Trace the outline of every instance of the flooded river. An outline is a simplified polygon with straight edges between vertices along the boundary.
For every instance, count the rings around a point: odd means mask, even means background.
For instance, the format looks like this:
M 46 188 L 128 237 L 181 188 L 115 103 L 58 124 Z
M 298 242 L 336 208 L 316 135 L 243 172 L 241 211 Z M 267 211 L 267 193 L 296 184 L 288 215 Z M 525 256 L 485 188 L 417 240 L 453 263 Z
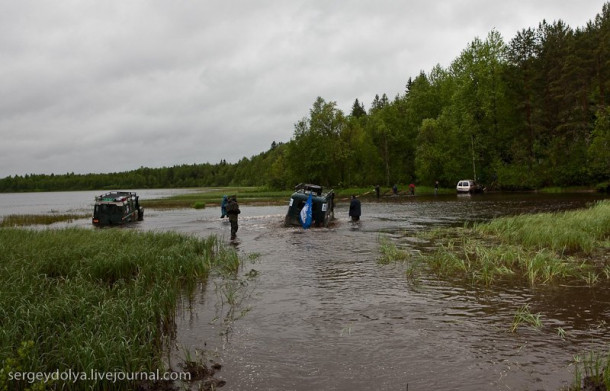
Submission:
M 443 281 L 423 274 L 414 280 L 406 277 L 407 264 L 379 265 L 379 239 L 386 238 L 416 255 L 430 244 L 413 238 L 415 232 L 441 226 L 461 225 L 466 221 L 484 221 L 502 215 L 580 208 L 599 198 L 595 195 L 486 194 L 481 196 L 404 197 L 362 201 L 362 218 L 357 226 L 348 221 L 348 202 L 343 199 L 335 209 L 336 221 L 330 228 L 303 229 L 282 227 L 286 206 L 241 206 L 237 249 L 244 259 L 243 269 L 236 284 L 218 278 L 212 279 L 190 300 L 185 299 L 177 321 L 177 336 L 172 353 L 172 364 L 176 370 L 180 358 L 204 349 L 207 357 L 223 364 L 218 376 L 227 382 L 223 390 L 557 390 L 572 383 L 574 356 L 593 350 L 607 350 L 610 325 L 610 286 L 567 286 L 530 289 L 526 286 L 480 287 L 457 281 Z M 202 236 L 216 234 L 228 243 L 230 229 L 228 221 L 220 219 L 219 207 L 200 210 L 184 209 L 163 211 L 146 210 L 144 221 L 131 225 L 132 229 L 161 231 L 170 230 Z M 532 313 L 539 313 L 543 326 L 538 330 L 523 325 L 514 333 L 510 332 L 515 311 L 527 303 Z M 90 226 L 90 220 L 79 220 L 70 225 Z M 6 206 L 0 194 L 0 214 Z

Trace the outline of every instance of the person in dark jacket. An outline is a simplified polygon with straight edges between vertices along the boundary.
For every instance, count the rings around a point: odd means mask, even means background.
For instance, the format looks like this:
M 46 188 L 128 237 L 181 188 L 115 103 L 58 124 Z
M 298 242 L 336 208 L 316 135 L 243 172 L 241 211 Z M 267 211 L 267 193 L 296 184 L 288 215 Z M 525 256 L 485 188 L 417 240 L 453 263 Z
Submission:
M 361 205 L 360 201 L 356 198 L 356 195 L 353 195 L 350 203 L 349 212 L 349 217 L 350 215 L 352 221 L 359 221 L 361 214 Z
M 236 239 L 236 233 L 238 230 L 238 214 L 241 214 L 237 200 L 235 194 L 229 198 L 226 209 L 227 209 L 227 213 L 231 226 L 231 240 Z

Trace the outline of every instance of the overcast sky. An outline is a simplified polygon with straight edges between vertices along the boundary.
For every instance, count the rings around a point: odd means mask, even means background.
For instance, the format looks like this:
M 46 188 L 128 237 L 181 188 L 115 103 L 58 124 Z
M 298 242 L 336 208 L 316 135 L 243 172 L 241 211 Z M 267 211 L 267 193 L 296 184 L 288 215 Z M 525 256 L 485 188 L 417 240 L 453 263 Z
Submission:
M 425 0 L 393 1 L 265 0 L 219 1 L 199 0 L 0 0 L 0 179 L 9 175 L 119 172 L 145 167 L 158 167 L 226 160 L 232 162 L 269 150 L 271 143 L 291 140 L 296 122 L 307 115 L 317 96 L 336 103 L 347 114 L 356 98 L 368 109 L 375 95 L 386 93 L 390 99 L 403 92 L 407 80 L 423 70 L 427 73 L 438 63 L 445 69 L 476 36 L 484 40 L 492 29 L 499 31 L 507 43 L 522 28 L 535 27 L 544 19 L 550 22 L 560 19 L 573 28 L 582 27 L 602 10 L 604 0 Z

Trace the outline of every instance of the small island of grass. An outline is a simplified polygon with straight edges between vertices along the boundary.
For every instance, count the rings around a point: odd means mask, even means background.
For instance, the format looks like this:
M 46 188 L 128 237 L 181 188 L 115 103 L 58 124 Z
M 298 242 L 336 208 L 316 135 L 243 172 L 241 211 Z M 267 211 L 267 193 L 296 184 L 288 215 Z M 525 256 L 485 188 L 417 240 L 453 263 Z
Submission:
M 524 281 L 532 285 L 572 281 L 592 285 L 600 281 L 610 279 L 610 201 L 601 201 L 586 209 L 552 213 L 545 213 L 498 218 L 489 222 L 472 224 L 459 228 L 439 229 L 422 234 L 436 244 L 435 249 L 428 253 L 423 253 L 423 264 L 439 276 L 467 278 L 474 283 L 490 284 L 509 279 Z

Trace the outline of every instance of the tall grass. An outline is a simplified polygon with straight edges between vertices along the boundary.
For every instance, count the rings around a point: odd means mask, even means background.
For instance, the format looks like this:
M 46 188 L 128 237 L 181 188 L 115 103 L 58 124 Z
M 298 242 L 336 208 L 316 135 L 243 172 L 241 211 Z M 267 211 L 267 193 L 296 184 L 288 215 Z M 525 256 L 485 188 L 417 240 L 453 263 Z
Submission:
M 575 280 L 591 285 L 610 278 L 610 270 L 603 260 L 610 250 L 610 201 L 602 201 L 587 209 L 557 213 L 547 213 L 499 218 L 487 223 L 478 223 L 470 227 L 437 230 L 427 233 L 425 237 L 436 241 L 438 245 L 435 251 L 424 255 L 426 262 L 434 273 L 443 276 L 464 276 L 476 283 L 493 284 L 499 280 L 518 279 L 526 281 L 532 285 L 549 283 L 558 281 Z
M 34 215 L 14 214 L 12 215 L 8 215 L 2 218 L 0 222 L 0 227 L 13 227 L 18 226 L 41 225 L 49 225 L 58 222 L 70 222 L 74 220 L 86 218 L 90 218 L 92 214 L 56 214 Z
M 544 248 L 559 252 L 580 252 L 589 255 L 597 248 L 599 243 L 607 240 L 610 234 L 610 201 L 602 201 L 587 209 L 554 213 L 544 213 L 500 218 L 487 223 L 475 224 L 473 229 L 480 233 L 493 235 L 507 243 L 517 243 L 529 248 L 540 249 Z
M 610 352 L 606 353 L 594 352 L 592 351 L 587 353 L 582 357 L 579 356 L 575 357 L 575 366 L 574 385 L 568 389 L 573 391 L 588 390 L 606 390 L 610 389 Z
M 223 248 L 215 237 L 200 239 L 172 233 L 145 233 L 128 230 L 100 230 L 70 229 L 37 231 L 8 228 L 0 231 L 0 361 L 19 356 L 22 342 L 32 341 L 28 354 L 20 359 L 23 370 L 36 372 L 69 371 L 104 371 L 147 372 L 162 368 L 161 353 L 162 341 L 173 333 L 175 310 L 178 297 L 214 270 L 235 270 L 239 263 L 235 250 Z M 65 383 L 62 389 L 132 389 L 134 384 L 82 383 Z M 8 389 L 19 388 L 24 389 L 27 384 L 13 384 Z
M 385 265 L 395 262 L 404 261 L 408 260 L 411 256 L 409 252 L 398 248 L 395 244 L 385 237 L 380 237 L 379 240 L 381 256 L 377 259 L 377 263 Z
M 540 313 L 535 314 L 531 313 L 528 303 L 518 309 L 515 314 L 513 320 L 511 328 L 511 332 L 516 332 L 519 326 L 523 324 L 529 325 L 534 328 L 538 329 L 542 328 L 542 323 L 540 319 Z

